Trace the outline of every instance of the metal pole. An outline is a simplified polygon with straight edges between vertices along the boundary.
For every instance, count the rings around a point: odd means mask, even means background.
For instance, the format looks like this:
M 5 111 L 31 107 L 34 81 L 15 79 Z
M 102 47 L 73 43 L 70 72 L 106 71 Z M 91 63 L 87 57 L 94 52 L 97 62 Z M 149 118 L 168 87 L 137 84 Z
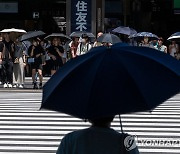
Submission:
M 119 115 L 120 123 L 121 133 L 123 133 L 123 130 L 121 118 L 120 113 Z
M 127 4 L 126 0 L 123 1 L 123 6 L 124 20 L 124 26 L 126 26 L 127 22 Z
M 66 35 L 70 35 L 71 31 L 71 0 L 66 0 Z
M 96 0 L 92 0 L 91 2 L 92 8 L 91 13 L 92 11 L 91 18 L 91 32 L 96 35 L 96 26 L 97 28 L 96 24 L 97 22 L 96 21 L 96 16 L 97 18 L 96 13 Z

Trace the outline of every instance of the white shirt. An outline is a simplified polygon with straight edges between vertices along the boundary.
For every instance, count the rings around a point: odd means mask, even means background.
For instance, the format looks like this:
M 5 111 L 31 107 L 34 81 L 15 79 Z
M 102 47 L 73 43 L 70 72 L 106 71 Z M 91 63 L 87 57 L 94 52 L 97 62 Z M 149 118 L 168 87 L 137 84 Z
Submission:
M 78 55 L 82 55 L 86 53 L 92 48 L 91 44 L 87 43 L 86 44 L 80 43 L 79 44 L 77 49 L 77 53 L 76 54 Z
M 177 51 L 178 45 L 176 43 L 176 45 L 172 47 L 170 51 L 169 51 L 171 56 L 175 57 L 175 53 L 177 53 Z
M 168 48 L 164 45 L 162 45 L 160 46 L 157 45 L 153 47 L 158 50 L 166 53 L 167 49 Z

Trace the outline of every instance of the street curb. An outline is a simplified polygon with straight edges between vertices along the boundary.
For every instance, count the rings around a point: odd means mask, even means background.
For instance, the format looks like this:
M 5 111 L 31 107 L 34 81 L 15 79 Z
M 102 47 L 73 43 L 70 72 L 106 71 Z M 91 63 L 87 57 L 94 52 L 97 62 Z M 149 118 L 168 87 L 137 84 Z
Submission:
M 0 88 L 0 92 L 7 92 L 5 93 L 10 92 L 10 93 L 12 92 L 15 93 L 13 92 L 26 93 L 42 93 L 42 89 L 18 89 L 12 88 L 14 89 L 10 88 L 2 88 L 1 90 Z

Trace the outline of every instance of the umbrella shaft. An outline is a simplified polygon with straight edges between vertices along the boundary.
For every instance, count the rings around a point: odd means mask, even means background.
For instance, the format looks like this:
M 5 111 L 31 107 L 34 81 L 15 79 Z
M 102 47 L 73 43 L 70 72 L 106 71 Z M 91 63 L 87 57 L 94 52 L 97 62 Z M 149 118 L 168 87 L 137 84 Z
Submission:
M 121 131 L 123 134 L 123 129 L 122 125 L 121 116 L 119 114 L 120 123 Z

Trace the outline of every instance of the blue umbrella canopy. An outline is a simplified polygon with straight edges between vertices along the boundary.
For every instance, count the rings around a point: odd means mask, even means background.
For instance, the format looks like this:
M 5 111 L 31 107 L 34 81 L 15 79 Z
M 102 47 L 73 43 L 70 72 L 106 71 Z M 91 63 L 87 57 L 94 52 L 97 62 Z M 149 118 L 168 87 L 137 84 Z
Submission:
M 152 39 L 157 40 L 158 38 L 158 36 L 150 32 L 138 32 L 140 33 L 130 35 L 129 38 L 142 39 L 145 37 L 149 37 L 147 38 L 154 40 Z
M 63 112 L 74 116 L 80 118 L 86 119 L 91 118 L 95 118 L 127 113 L 143 111 L 149 111 L 155 108 L 155 107 L 174 95 L 180 92 L 180 62 L 168 55 L 151 48 L 130 46 L 119 43 L 119 44 L 114 45 L 110 48 L 102 47 L 93 48 L 90 52 L 67 62 L 62 68 L 57 71 L 45 85 L 43 88 L 43 96 L 41 108 L 43 108 Z

